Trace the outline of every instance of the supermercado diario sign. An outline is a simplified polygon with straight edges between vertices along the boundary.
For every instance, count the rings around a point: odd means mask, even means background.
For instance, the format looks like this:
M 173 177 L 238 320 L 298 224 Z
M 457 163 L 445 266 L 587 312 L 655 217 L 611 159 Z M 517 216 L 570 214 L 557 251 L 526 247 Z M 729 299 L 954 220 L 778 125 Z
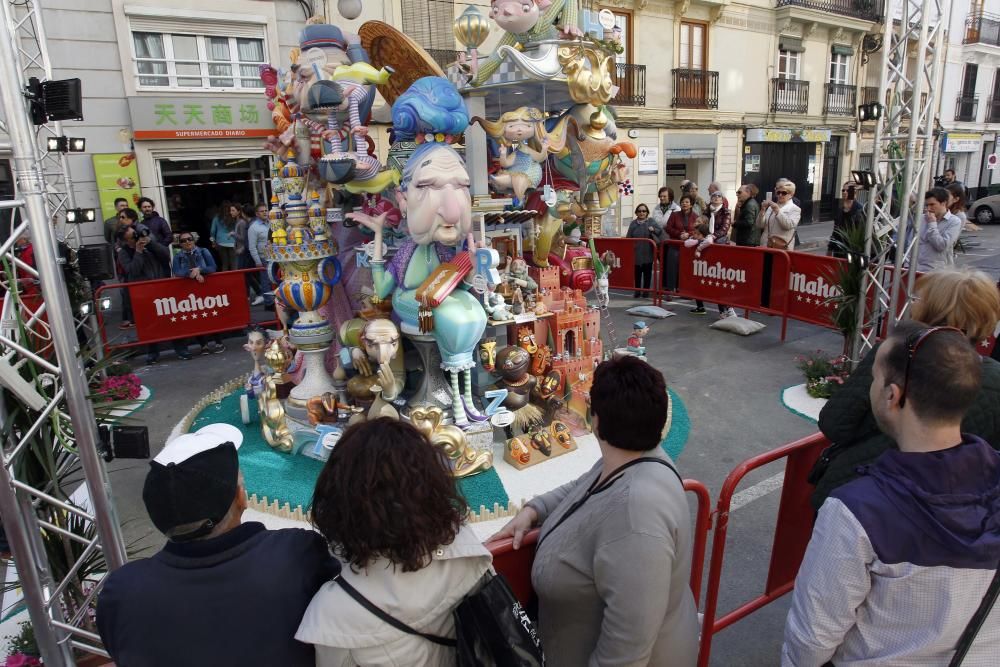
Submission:
M 222 138 L 266 137 L 276 133 L 266 101 L 252 97 L 225 98 L 217 97 L 209 99 L 202 97 L 155 97 L 144 96 L 128 98 L 134 137 L 138 140 L 163 139 Z

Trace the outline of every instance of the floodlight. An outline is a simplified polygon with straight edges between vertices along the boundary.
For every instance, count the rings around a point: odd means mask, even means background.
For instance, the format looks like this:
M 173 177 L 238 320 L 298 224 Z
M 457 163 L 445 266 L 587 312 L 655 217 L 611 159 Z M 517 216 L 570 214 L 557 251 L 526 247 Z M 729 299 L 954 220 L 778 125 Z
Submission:
M 862 188 L 867 190 L 873 187 L 877 184 L 877 179 L 875 174 L 870 171 L 854 170 L 851 172 L 852 178 L 856 184 Z
M 70 224 L 80 224 L 96 221 L 96 209 L 92 208 L 76 208 L 66 210 L 66 222 Z

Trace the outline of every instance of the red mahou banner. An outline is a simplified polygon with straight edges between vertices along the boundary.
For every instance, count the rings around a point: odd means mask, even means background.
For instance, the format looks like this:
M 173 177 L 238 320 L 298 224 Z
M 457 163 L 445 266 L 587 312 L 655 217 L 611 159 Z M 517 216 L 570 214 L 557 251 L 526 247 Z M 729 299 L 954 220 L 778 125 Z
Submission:
M 682 247 L 680 253 L 680 265 L 678 279 L 678 294 L 711 302 L 757 309 L 761 307 L 761 299 L 764 263 L 764 254 L 756 249 L 727 245 L 714 245 L 707 248 L 697 258 L 695 247 Z
M 778 280 L 772 282 L 772 299 L 781 298 L 781 292 L 787 289 L 788 307 L 788 318 L 833 328 L 832 317 L 835 307 L 833 299 L 842 294 L 835 278 L 846 260 L 826 256 L 795 252 L 789 252 L 790 268 L 787 286 L 783 288 Z
M 171 279 L 127 284 L 131 299 L 138 341 L 147 342 L 193 336 L 241 328 L 251 320 L 244 272 L 225 272 L 206 276 L 204 284 L 190 279 Z

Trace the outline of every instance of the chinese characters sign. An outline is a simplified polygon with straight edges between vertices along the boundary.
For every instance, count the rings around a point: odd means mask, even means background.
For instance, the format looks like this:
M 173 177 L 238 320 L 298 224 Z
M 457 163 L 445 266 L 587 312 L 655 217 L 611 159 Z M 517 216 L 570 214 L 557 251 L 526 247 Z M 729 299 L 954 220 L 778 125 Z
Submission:
M 127 199 L 130 207 L 138 209 L 137 203 L 140 195 L 139 177 L 134 153 L 119 153 L 115 154 L 93 154 L 92 158 L 101 207 L 101 219 L 107 219 L 115 213 L 114 200 L 120 197 Z
M 276 133 L 265 100 L 245 97 L 228 98 L 216 97 L 134 97 L 128 100 L 135 138 L 139 140 L 158 139 L 224 138 L 264 137 Z

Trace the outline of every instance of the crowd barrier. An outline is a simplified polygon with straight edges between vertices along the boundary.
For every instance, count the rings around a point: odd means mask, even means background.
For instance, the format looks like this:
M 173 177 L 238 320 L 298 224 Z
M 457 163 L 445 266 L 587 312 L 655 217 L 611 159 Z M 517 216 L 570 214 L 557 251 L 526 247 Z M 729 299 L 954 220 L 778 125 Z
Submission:
M 709 662 L 712 641 L 715 634 L 791 591 L 812 532 L 814 513 L 809 500 L 813 487 L 806 481 L 808 473 L 824 448 L 829 444 L 822 434 L 818 433 L 760 455 L 749 458 L 732 470 L 725 480 L 714 513 L 714 533 L 703 613 L 698 666 L 706 667 Z M 787 457 L 768 572 L 763 594 L 716 618 L 732 499 L 741 480 L 751 471 Z M 510 538 L 489 545 L 496 571 L 504 576 L 518 600 L 526 607 L 533 597 L 531 571 L 539 530 L 535 529 L 526 534 L 519 549 L 514 551 Z M 684 489 L 697 495 L 697 507 L 694 524 L 690 586 L 696 602 L 700 607 L 702 579 L 708 535 L 712 529 L 713 515 L 710 510 L 710 497 L 707 487 L 699 481 L 688 479 L 684 481 Z
M 613 289 L 618 289 L 648 294 L 656 304 L 660 303 L 661 295 L 661 274 L 662 266 L 660 250 L 655 242 L 650 239 L 634 238 L 602 237 L 594 239 L 597 252 L 602 256 L 608 251 L 613 252 L 621 265 L 610 272 L 609 287 Z M 651 285 L 649 288 L 640 288 L 636 286 L 634 270 L 636 249 L 640 246 L 648 246 L 653 258 Z
M 540 529 L 534 529 L 524 536 L 519 549 L 514 550 L 512 538 L 490 543 L 489 548 L 493 556 L 493 564 L 496 571 L 504 576 L 515 596 L 522 605 L 527 607 L 534 594 L 531 579 L 531 570 Z M 694 493 L 697 499 L 696 517 L 694 527 L 690 586 L 697 602 L 700 597 L 704 557 L 706 551 L 708 534 L 710 530 L 710 495 L 706 486 L 697 480 L 685 479 L 683 483 L 685 491 Z
M 115 290 L 127 292 L 132 307 L 135 339 L 127 342 L 109 343 L 105 325 L 104 312 L 98 309 L 97 315 L 101 338 L 105 350 L 123 349 L 179 339 L 244 329 L 253 324 L 248 297 L 246 274 L 261 272 L 263 268 L 251 268 L 206 274 L 204 282 L 174 277 L 161 279 L 103 285 L 95 291 L 95 302 L 100 302 L 101 297 Z M 277 323 L 276 318 L 255 324 L 271 325 Z

